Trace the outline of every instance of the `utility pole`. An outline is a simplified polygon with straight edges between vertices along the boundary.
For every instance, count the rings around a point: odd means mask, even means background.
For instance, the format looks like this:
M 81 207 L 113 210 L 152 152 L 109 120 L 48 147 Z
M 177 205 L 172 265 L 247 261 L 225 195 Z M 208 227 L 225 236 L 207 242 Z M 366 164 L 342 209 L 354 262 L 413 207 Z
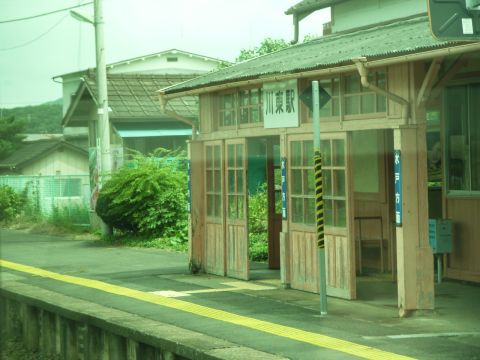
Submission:
M 325 252 L 324 225 L 323 194 L 323 186 L 321 154 L 320 125 L 320 107 L 319 81 L 312 81 L 313 121 L 313 128 L 314 168 L 316 204 L 317 245 L 318 247 L 319 274 L 320 290 L 320 309 L 321 315 L 327 315 L 326 275 Z
M 96 133 L 97 163 L 99 166 L 99 172 L 98 185 L 100 191 L 111 173 L 110 134 L 109 112 L 107 88 L 106 59 L 105 51 L 104 34 L 103 0 L 94 0 L 94 19 L 95 35 L 96 57 L 96 71 L 97 93 L 97 120 Z M 102 235 L 110 235 L 112 231 L 110 227 L 102 221 Z

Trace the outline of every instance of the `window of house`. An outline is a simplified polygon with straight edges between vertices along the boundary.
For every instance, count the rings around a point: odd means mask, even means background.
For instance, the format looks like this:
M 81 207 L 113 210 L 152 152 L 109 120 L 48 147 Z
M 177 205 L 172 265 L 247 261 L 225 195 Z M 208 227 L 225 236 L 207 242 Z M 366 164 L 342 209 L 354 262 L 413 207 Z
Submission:
M 219 127 L 229 127 L 237 125 L 237 121 L 240 126 L 250 124 L 259 124 L 263 122 L 262 103 L 262 93 L 260 88 L 256 88 L 252 89 L 245 89 L 235 93 L 223 94 L 219 96 Z
M 299 140 L 290 142 L 291 165 L 290 163 L 291 185 L 290 198 L 292 223 L 315 225 L 315 192 L 313 164 L 313 140 Z
M 221 145 L 206 145 L 206 198 L 207 216 L 211 217 L 220 218 L 222 217 L 222 206 L 221 197 L 222 193 L 221 172 Z
M 445 91 L 444 103 L 445 107 L 446 134 L 447 184 L 447 190 L 454 192 L 478 192 L 480 195 L 480 103 L 478 100 L 480 97 L 480 84 L 471 84 L 448 87 Z
M 319 86 L 323 88 L 331 97 L 330 101 L 327 102 L 320 110 L 320 117 L 328 117 L 339 116 L 340 112 L 340 106 L 339 102 L 340 96 L 340 77 L 329 79 L 324 79 L 319 81 Z
M 345 115 L 350 115 L 374 113 L 385 112 L 386 110 L 386 97 L 382 95 L 378 95 L 373 91 L 362 86 L 359 74 L 347 75 L 344 79 L 345 93 Z M 369 72 L 368 79 L 370 83 L 382 89 L 386 89 L 386 76 L 385 72 L 376 71 L 378 72 Z
M 229 219 L 244 219 L 245 214 L 244 201 L 245 203 L 244 164 L 243 158 L 244 156 L 244 144 L 228 144 L 227 147 L 227 192 L 228 210 L 227 215 Z
M 346 167 L 345 152 L 345 141 L 342 139 L 332 139 L 330 140 L 322 140 L 321 144 L 322 160 L 322 170 L 323 184 L 324 218 L 325 226 L 346 227 L 346 176 L 345 171 Z

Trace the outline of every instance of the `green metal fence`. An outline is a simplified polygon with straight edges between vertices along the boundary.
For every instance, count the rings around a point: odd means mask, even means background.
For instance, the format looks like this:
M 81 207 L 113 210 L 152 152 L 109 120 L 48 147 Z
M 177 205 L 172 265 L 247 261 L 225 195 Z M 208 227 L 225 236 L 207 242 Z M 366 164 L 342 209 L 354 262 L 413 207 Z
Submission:
M 88 175 L 70 175 L 36 176 L 10 175 L 6 176 L 0 176 L 0 185 L 5 185 L 9 186 L 19 193 L 24 194 L 27 201 L 24 211 L 27 215 L 31 215 L 49 217 L 56 217 L 75 224 L 89 224 L 89 216 L 90 188 Z

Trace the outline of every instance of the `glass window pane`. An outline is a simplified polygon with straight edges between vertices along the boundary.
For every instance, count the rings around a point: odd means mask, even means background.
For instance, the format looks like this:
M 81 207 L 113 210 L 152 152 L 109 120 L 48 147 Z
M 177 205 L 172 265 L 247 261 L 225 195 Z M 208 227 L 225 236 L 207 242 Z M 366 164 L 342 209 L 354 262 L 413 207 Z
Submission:
M 234 99 L 233 94 L 230 94 L 222 96 L 222 104 L 223 109 L 229 109 L 233 108 L 233 103 Z
M 377 100 L 377 112 L 386 112 L 386 97 L 381 95 L 377 95 L 376 102 Z
M 206 149 L 206 165 L 207 169 L 212 167 L 212 148 L 211 146 L 207 146 Z
M 210 216 L 215 216 L 214 209 L 214 196 L 212 195 L 207 195 L 207 215 Z
M 236 192 L 239 193 L 243 193 L 243 170 L 237 170 L 236 173 L 237 183 L 237 187 Z
M 355 95 L 351 96 L 345 96 L 345 103 L 346 107 L 345 111 L 346 115 L 350 115 L 359 114 L 360 111 L 359 106 L 359 97 L 358 95 Z
M 206 183 L 207 181 L 206 187 L 208 192 L 212 191 L 214 189 L 213 172 L 214 171 L 210 171 L 212 170 L 206 172 Z
M 325 196 L 332 196 L 332 171 L 330 170 L 322 170 L 323 190 Z
M 241 91 L 240 92 L 240 106 L 248 106 L 249 104 L 249 91 L 247 90 L 243 90 Z
M 292 197 L 292 221 L 295 223 L 303 223 L 303 198 L 298 198 L 294 197 L 293 199 Z
M 235 154 L 234 152 L 235 146 L 234 144 L 228 144 L 228 167 L 230 168 L 235 166 L 234 158 Z
M 214 187 L 212 190 L 218 193 L 221 192 L 221 171 L 219 170 L 215 170 L 214 173 Z
M 252 108 L 251 111 L 251 121 L 252 123 L 256 123 L 261 122 L 260 116 L 260 112 L 258 108 Z
M 331 166 L 331 141 L 329 140 L 324 140 L 320 142 L 322 143 L 321 144 L 322 162 L 323 166 Z
M 222 208 L 221 195 L 215 195 L 215 217 L 219 218 L 223 216 L 221 214 L 222 212 Z
M 244 197 L 241 195 L 237 197 L 237 218 L 240 219 L 244 219 Z
M 340 78 L 337 77 L 332 79 L 333 85 L 333 92 L 332 90 L 333 96 L 337 96 L 339 95 L 340 83 Z
M 339 98 L 333 98 L 331 102 L 332 104 L 332 115 L 334 116 L 338 116 L 340 113 L 340 103 L 338 99 Z
M 291 152 L 292 166 L 301 166 L 301 142 L 299 141 L 294 141 L 292 142 L 291 143 Z
M 247 108 L 242 108 L 240 111 L 240 123 L 243 124 L 248 123 L 249 117 L 249 109 Z
M 220 150 L 220 146 L 218 145 L 216 146 L 214 146 L 214 164 L 215 168 L 220 168 L 221 158 Z
M 334 152 L 333 163 L 334 166 L 344 166 L 345 164 L 345 157 L 344 140 L 340 139 L 336 140 L 333 140 L 333 148 Z
M 361 113 L 374 113 L 375 111 L 375 96 L 372 92 L 372 94 L 366 94 L 361 96 Z
M 470 125 L 470 149 L 471 171 L 471 191 L 480 191 L 480 100 L 480 84 L 472 84 L 470 87 L 470 91 L 469 95 L 470 99 L 470 109 L 469 113 Z
M 315 214 L 315 199 L 313 198 L 306 198 L 305 201 L 305 223 L 311 225 L 315 225 L 316 221 Z
M 252 105 L 256 105 L 259 104 L 259 93 L 260 93 L 259 89 L 252 89 L 251 92 L 251 103 Z
M 303 161 L 303 165 L 305 166 L 309 166 L 313 167 L 314 166 L 313 153 L 313 141 L 309 140 L 308 141 L 304 141 L 304 146 Z
M 237 150 L 236 157 L 236 167 L 238 167 L 242 168 L 243 166 L 243 144 L 237 144 L 236 147 L 236 152 Z
M 292 169 L 292 181 L 291 179 L 292 187 L 292 194 L 296 195 L 300 195 L 303 193 L 302 186 L 302 170 L 294 169 Z
M 345 171 L 343 170 L 334 170 L 335 187 L 335 191 L 334 195 L 337 196 L 345 196 Z
M 386 73 L 383 71 L 376 73 L 377 79 L 377 86 L 382 89 L 385 89 L 386 87 Z
M 275 191 L 275 213 L 277 214 L 281 214 L 282 212 L 282 195 L 281 191 Z
M 310 195 L 314 195 L 315 193 L 315 186 L 314 171 L 312 170 L 304 170 L 304 176 L 306 183 L 306 190 L 305 194 Z
M 334 226 L 339 227 L 346 227 L 346 206 L 345 201 L 341 200 L 338 200 L 334 201 L 335 212 L 334 219 Z
M 228 170 L 228 193 L 230 194 L 235 192 L 235 170 Z
M 320 118 L 325 117 L 333 116 L 332 115 L 332 110 L 331 106 L 332 102 L 330 100 L 328 103 L 323 106 L 320 110 Z
M 360 77 L 357 75 L 350 75 L 345 78 L 346 89 L 346 93 L 348 94 L 352 93 L 356 93 L 360 92 Z
M 333 207 L 332 200 L 324 199 L 324 222 L 326 226 L 333 226 L 333 210 L 332 205 Z
M 229 196 L 228 197 L 228 218 L 230 219 L 234 219 L 237 217 L 236 202 L 236 197 L 235 195 L 231 195 Z

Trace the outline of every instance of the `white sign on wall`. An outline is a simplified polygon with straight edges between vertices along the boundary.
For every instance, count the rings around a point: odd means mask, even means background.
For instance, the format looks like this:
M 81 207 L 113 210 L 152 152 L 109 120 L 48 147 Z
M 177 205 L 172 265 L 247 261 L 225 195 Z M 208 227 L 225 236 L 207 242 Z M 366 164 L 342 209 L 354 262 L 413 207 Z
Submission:
M 263 97 L 263 105 L 264 127 L 267 128 L 299 127 L 298 92 L 297 79 L 293 80 L 264 84 L 262 89 Z

